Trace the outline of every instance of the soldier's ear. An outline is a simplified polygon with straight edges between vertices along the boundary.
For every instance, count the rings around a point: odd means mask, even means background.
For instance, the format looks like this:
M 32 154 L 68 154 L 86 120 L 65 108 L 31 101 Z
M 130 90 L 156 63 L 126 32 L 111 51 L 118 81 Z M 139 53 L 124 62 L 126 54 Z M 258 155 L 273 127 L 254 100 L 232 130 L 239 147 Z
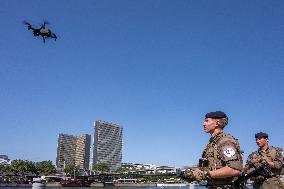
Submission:
M 221 124 L 221 123 L 219 119 L 216 119 L 216 123 L 219 127 Z

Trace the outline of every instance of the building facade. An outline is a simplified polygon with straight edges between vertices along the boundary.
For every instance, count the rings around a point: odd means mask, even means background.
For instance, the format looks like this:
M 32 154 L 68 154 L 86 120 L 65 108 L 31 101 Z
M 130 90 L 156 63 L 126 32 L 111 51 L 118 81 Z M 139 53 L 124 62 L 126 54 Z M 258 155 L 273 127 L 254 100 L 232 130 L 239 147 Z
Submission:
M 57 168 L 58 168 L 64 169 L 65 166 L 69 164 L 73 163 L 81 169 L 88 170 L 89 170 L 90 152 L 90 148 L 91 136 L 87 134 L 79 136 L 75 136 L 66 134 L 59 134 L 58 141 L 57 151 L 56 164 Z
M 109 122 L 99 120 L 94 123 L 95 129 L 94 139 L 93 158 L 93 167 L 97 164 L 103 163 L 107 164 L 110 169 L 110 173 L 115 171 L 121 166 L 122 156 L 122 149 L 123 127 Z

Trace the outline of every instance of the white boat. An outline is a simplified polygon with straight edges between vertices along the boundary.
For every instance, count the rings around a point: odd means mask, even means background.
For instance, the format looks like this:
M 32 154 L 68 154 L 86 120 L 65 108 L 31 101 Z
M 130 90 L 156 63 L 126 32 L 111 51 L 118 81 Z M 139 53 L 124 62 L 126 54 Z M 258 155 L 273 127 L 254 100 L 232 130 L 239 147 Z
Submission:
M 185 183 L 157 183 L 157 186 L 160 187 L 178 187 L 187 186 L 187 184 Z
M 187 186 L 187 183 L 186 183 L 179 179 L 177 179 L 171 178 L 163 181 L 159 181 L 156 185 L 156 186 L 161 187 L 178 187 Z
M 40 178 L 33 178 L 32 185 L 32 189 L 38 189 L 45 188 L 46 184 L 46 181 L 44 179 Z

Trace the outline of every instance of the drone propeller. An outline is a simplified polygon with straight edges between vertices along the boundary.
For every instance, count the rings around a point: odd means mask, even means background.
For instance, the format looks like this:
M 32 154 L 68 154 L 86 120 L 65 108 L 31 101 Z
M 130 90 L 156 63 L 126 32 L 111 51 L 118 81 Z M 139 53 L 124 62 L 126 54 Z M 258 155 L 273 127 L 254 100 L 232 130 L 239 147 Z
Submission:
M 61 36 L 55 35 L 55 42 L 56 40 L 61 38 Z
M 61 39 L 61 36 L 55 35 L 54 38 L 56 42 L 57 39 Z
M 44 20 L 43 24 L 45 25 L 49 25 L 50 23 L 46 20 Z
M 26 21 L 22 21 L 23 24 L 28 25 L 32 25 L 30 23 Z
M 42 25 L 41 26 L 41 30 L 42 28 L 45 29 L 45 26 L 49 24 L 49 22 L 45 20 L 44 20 Z

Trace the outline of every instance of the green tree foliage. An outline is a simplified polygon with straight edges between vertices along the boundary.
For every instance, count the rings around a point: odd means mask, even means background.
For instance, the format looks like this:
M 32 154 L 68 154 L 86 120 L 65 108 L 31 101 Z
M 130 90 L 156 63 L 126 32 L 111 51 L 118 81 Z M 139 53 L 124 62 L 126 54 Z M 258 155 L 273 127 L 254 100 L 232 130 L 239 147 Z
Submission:
M 76 177 L 74 176 L 79 174 L 79 167 L 74 164 L 76 163 L 70 163 L 66 165 L 64 169 L 64 172 L 69 176 L 74 177 Z
M 110 169 L 107 164 L 103 163 L 99 163 L 95 165 L 93 169 L 95 171 L 99 173 L 107 173 L 111 170 Z
M 8 173 L 12 171 L 11 169 L 11 165 L 7 164 L 0 164 L 0 172 L 4 173 Z
M 116 171 L 116 173 L 129 173 L 127 172 L 132 171 L 128 168 L 124 167 L 119 167 Z
M 36 162 L 35 164 L 36 172 L 41 175 L 48 175 L 56 173 L 56 169 L 54 165 L 53 166 L 52 161 L 49 160 L 47 161 Z
M 11 163 L 11 168 L 12 172 L 13 172 L 17 174 L 35 173 L 36 173 L 35 163 L 31 161 L 25 160 L 13 160 Z

